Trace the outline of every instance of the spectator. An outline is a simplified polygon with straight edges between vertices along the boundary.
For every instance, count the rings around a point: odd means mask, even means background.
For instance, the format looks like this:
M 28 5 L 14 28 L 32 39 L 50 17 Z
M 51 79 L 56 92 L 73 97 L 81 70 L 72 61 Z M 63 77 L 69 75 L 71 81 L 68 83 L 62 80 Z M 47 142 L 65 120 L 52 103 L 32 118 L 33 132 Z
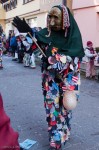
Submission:
M 85 51 L 86 65 L 86 78 L 90 79 L 91 78 L 95 78 L 96 73 L 95 72 L 94 62 L 95 58 L 97 55 L 93 47 L 93 43 L 91 41 L 87 41 L 87 48 L 86 46 Z
M 98 51 L 97 60 L 97 64 L 99 64 L 99 53 Z
M 8 50 L 7 54 L 8 56 L 12 56 L 10 44 L 11 34 L 11 32 L 9 30 L 9 35 L 7 40 L 6 41 L 7 46 Z
M 18 61 L 19 63 L 23 63 L 23 59 L 25 50 L 25 47 L 22 42 L 20 38 L 20 36 L 18 36 L 17 39 L 17 49 L 18 57 Z
M 15 56 L 15 52 L 17 48 L 17 43 L 16 38 L 13 32 L 11 35 L 10 41 L 10 45 L 12 53 L 13 58 Z
M 9 40 L 7 38 L 5 45 L 7 55 L 9 51 Z
M 1 48 L 0 49 L 0 69 L 3 69 L 2 58 L 3 52 Z

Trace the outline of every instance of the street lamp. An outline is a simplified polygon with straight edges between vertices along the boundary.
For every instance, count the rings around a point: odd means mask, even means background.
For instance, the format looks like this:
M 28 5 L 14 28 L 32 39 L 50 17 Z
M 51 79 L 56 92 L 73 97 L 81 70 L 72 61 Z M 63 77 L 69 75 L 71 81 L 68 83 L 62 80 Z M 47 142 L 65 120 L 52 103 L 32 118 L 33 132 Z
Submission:
M 62 0 L 62 4 L 66 6 L 67 2 L 67 0 Z

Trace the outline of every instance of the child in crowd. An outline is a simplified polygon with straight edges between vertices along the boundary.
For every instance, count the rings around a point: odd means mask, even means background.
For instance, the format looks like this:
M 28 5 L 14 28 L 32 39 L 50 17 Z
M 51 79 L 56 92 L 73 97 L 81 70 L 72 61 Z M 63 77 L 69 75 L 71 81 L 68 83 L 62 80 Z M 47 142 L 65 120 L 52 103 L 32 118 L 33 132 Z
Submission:
M 95 78 L 96 73 L 95 72 L 94 62 L 95 58 L 97 55 L 93 47 L 93 43 L 91 41 L 87 41 L 87 46 L 85 50 L 86 62 L 86 78 Z

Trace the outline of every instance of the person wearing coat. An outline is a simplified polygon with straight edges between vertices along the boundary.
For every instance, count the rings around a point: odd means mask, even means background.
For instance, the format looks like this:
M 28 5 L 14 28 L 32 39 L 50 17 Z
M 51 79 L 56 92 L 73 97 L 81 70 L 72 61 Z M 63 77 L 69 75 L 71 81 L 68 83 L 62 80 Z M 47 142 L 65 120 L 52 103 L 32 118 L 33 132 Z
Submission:
M 97 55 L 93 47 L 93 43 L 91 41 L 87 41 L 87 47 L 85 49 L 85 57 L 86 61 L 85 59 L 86 63 L 86 78 L 90 78 L 88 79 L 92 78 L 95 78 L 96 72 L 95 74 L 95 69 L 94 62 L 95 58 Z
M 11 126 L 10 119 L 7 115 L 4 109 L 3 102 L 3 100 L 1 94 L 0 95 L 0 150 L 20 150 L 20 147 L 18 141 L 18 136 L 19 136 L 17 132 L 15 132 L 13 128 Z
M 14 33 L 12 33 L 11 36 L 10 41 L 10 45 L 13 58 L 15 56 L 15 52 L 17 48 L 17 41 Z

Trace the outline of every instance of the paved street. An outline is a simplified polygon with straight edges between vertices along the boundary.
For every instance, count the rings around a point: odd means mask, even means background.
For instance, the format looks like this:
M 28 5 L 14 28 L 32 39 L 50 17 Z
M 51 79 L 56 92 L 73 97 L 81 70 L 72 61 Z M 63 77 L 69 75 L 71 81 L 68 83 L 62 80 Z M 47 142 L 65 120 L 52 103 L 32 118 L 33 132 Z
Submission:
M 37 68 L 33 70 L 29 68 L 25 68 L 23 65 L 16 62 L 13 62 L 11 57 L 3 56 L 4 62 L 4 69 L 0 71 L 0 91 L 3 97 L 4 102 L 4 106 L 7 113 L 11 120 L 11 124 L 14 129 L 15 130 L 19 132 L 19 142 L 23 142 L 26 139 L 36 140 L 38 142 L 29 150 L 47 150 L 49 145 L 48 139 L 47 126 L 45 119 L 45 113 L 43 105 L 43 99 L 41 87 L 41 76 L 40 67 L 41 66 L 37 65 Z M 75 110 L 73 110 L 73 117 L 71 122 L 72 126 L 71 134 L 70 139 L 63 148 L 63 150 L 99 150 L 99 82 L 92 80 L 87 80 L 83 77 L 80 78 L 82 78 L 81 91 L 80 99 L 78 104 Z

